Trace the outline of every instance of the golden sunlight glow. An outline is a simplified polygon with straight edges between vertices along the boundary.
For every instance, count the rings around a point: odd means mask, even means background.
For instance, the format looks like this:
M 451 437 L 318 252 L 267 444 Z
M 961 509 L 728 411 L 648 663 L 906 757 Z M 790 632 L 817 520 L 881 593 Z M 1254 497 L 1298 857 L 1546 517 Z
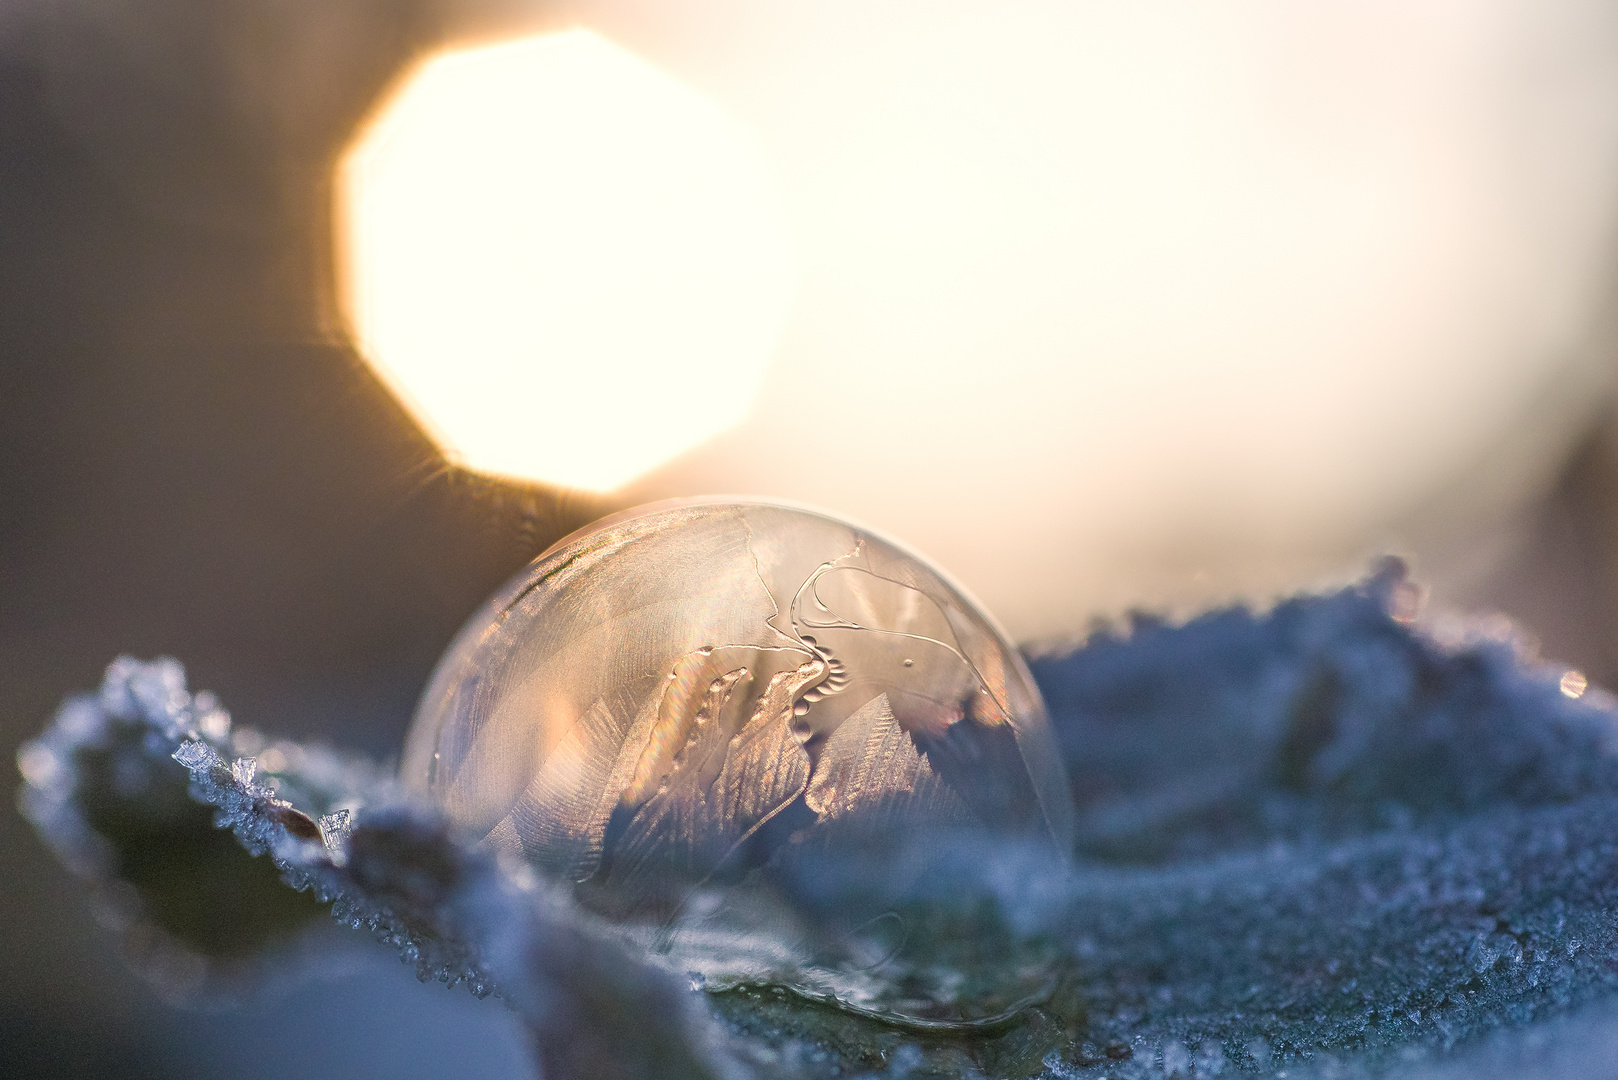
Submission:
M 794 278 L 765 167 L 744 130 L 702 95 L 592 32 L 573 30 L 440 56 L 419 68 L 361 135 L 343 161 L 337 185 L 344 311 L 363 354 L 452 458 L 477 471 L 596 491 L 609 491 L 743 419 L 755 400 L 789 304 Z
M 1179 611 L 1308 585 L 1392 544 L 1434 567 L 1482 565 L 1483 534 L 1514 544 L 1506 524 L 1542 491 L 1618 384 L 1611 284 L 1618 219 L 1618 6 L 1598 0 L 1485 0 L 1464 4 L 1298 4 L 1293 0 L 1007 0 L 994 4 L 931 0 L 553 0 L 510 8 L 512 20 L 593 27 L 448 56 L 423 66 L 350 156 L 342 181 L 355 335 L 392 385 L 466 465 L 490 472 L 612 492 L 618 504 L 720 492 L 818 504 L 898 536 L 947 567 L 1022 639 L 1083 633 L 1093 614 L 1138 606 Z
M 1506 513 L 1545 484 L 1613 385 L 1610 284 L 1618 229 L 1618 7 L 1598 0 L 1484 0 L 1462 4 L 1299 4 L 1292 0 L 1001 0 L 817 0 L 813 4 L 699 0 L 548 0 L 547 12 L 594 26 L 723 103 L 769 147 L 803 270 L 803 287 L 758 408 L 745 422 L 634 482 L 624 500 L 720 492 L 775 496 L 831 508 L 903 538 L 948 568 L 1020 638 L 1083 633 L 1093 613 L 1140 607 L 1189 611 L 1237 594 L 1261 598 L 1351 567 L 1392 538 L 1437 536 L 1437 506 L 1455 522 Z M 1477 534 L 1470 525 L 1454 541 L 1474 559 Z

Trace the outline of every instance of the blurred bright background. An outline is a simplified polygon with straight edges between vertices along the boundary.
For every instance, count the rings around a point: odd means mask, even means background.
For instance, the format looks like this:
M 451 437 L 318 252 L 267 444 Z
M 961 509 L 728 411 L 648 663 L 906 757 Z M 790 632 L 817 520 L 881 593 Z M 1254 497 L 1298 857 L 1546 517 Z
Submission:
M 1022 640 L 1069 640 L 1131 606 L 1177 615 L 1348 579 L 1377 551 L 1411 553 L 1439 603 L 1510 614 L 1598 685 L 1618 681 L 1618 324 L 1618 9 L 1599 0 L 1116 2 L 341 0 L 22 0 L 0 7 L 0 706 L 7 755 L 119 652 L 177 655 L 245 724 L 395 754 L 427 672 L 462 619 L 501 581 L 561 534 L 615 508 L 666 496 L 737 492 L 803 500 L 864 521 L 919 549 L 963 582 Z M 362 949 L 255 1012 L 198 1016 L 163 1005 L 123 966 L 84 898 L 13 813 L 1 815 L 0 1076 L 522 1076 L 522 1050 L 499 1008 L 428 987 Z
M 338 213 L 349 319 L 365 352 L 458 461 L 475 470 L 606 493 L 614 504 L 712 492 L 781 496 L 849 514 L 915 544 L 961 578 L 1021 638 L 1074 636 L 1096 615 L 1135 605 L 1184 611 L 1236 596 L 1255 600 L 1336 574 L 1377 548 L 1431 548 L 1498 524 L 1548 484 L 1609 396 L 1610 292 L 1618 191 L 1618 14 L 1594 3 L 1326 4 L 832 2 L 809 5 L 692 1 L 676 5 L 602 2 L 553 6 L 538 37 L 466 49 L 422 64 L 381 107 L 345 163 Z

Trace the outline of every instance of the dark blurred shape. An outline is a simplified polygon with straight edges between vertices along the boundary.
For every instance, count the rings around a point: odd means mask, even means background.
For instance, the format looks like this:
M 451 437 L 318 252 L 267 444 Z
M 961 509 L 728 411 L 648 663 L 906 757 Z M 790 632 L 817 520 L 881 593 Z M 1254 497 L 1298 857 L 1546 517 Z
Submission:
M 417 692 L 454 628 L 487 592 L 553 537 L 596 515 L 593 505 L 453 475 L 347 347 L 325 334 L 327 170 L 347 132 L 398 68 L 448 29 L 438 5 L 355 2 L 308 6 L 184 0 L 134 6 L 25 2 L 0 13 L 0 423 L 0 746 L 8 760 L 72 687 L 90 685 L 120 651 L 182 655 L 240 711 L 286 734 L 317 734 L 385 757 L 399 747 Z M 127 972 L 82 901 L 14 812 L 0 813 L 7 932 L 0 939 L 0 1038 L 6 1075 L 139 1075 L 143 1061 L 175 1063 L 178 1027 L 201 1023 L 200 1061 L 213 1026 L 164 1011 Z M 384 1054 L 377 1068 L 407 1068 L 411 1056 Z
M 1566 466 L 1555 487 L 1540 500 L 1526 520 L 1510 523 L 1504 559 L 1495 560 L 1477 580 L 1456 590 L 1455 599 L 1476 607 L 1494 607 L 1519 620 L 1537 636 L 1541 654 L 1580 670 L 1593 685 L 1618 687 L 1618 417 L 1608 412 L 1586 438 Z
M 186 794 L 186 775 L 177 763 L 170 769 L 158 761 L 150 771 L 171 774 L 144 780 L 135 791 L 128 791 L 127 779 L 113 774 L 114 757 L 107 751 L 87 753 L 83 761 L 86 821 L 118 853 L 114 873 L 131 884 L 152 923 L 181 944 L 200 953 L 227 959 L 248 959 L 269 949 L 327 914 L 309 895 L 276 888 L 279 877 L 267 859 L 252 857 L 230 835 L 214 826 L 213 814 Z

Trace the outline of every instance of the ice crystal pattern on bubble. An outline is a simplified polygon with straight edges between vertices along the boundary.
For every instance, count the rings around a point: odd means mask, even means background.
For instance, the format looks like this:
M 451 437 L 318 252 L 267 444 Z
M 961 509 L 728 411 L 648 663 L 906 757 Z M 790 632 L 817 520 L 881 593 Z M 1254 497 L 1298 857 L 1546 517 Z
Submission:
M 764 834 L 774 818 L 801 804 L 821 823 L 865 813 L 888 823 L 970 821 L 1069 839 L 1070 803 L 1038 695 L 1019 658 L 985 617 L 936 572 L 879 538 L 817 514 L 760 503 L 677 505 L 610 521 L 542 556 L 470 621 L 427 690 L 406 754 L 404 776 L 497 848 L 523 855 L 547 871 L 579 882 L 596 875 L 633 893 L 653 889 L 658 874 L 698 880 Z
M 987 617 L 936 571 L 881 537 L 817 513 L 762 502 L 671 504 L 621 515 L 559 544 L 519 575 L 471 620 L 447 653 L 425 694 L 405 755 L 403 776 L 491 849 L 525 859 L 553 879 L 580 883 L 579 900 L 616 920 L 648 929 L 652 944 L 715 986 L 773 980 L 820 1000 L 921 1021 L 981 1023 L 1049 983 L 1029 965 L 996 989 L 978 987 L 973 1000 L 908 964 L 907 943 L 923 941 L 918 923 L 883 897 L 828 896 L 823 866 L 873 838 L 977 828 L 1065 847 L 1071 840 L 1071 801 L 1040 697 L 1021 659 Z M 796 885 L 813 867 L 817 896 Z

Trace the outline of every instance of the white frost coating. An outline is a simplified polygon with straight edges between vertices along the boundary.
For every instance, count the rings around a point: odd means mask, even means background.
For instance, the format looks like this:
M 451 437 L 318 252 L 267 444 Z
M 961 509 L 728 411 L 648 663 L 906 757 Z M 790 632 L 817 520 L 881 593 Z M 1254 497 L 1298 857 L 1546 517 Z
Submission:
M 731 1021 L 727 1050 L 770 1077 L 899 1076 L 925 1069 L 992 1077 L 1332 1076 L 1401 1078 L 1611 1076 L 1618 1036 L 1618 764 L 1608 747 L 1618 710 L 1599 690 L 1571 700 L 1559 688 L 1563 667 L 1532 662 L 1512 637 L 1476 624 L 1441 641 L 1387 613 L 1403 572 L 1391 565 L 1355 590 L 1286 602 L 1265 615 L 1218 611 L 1180 627 L 1140 621 L 1125 635 L 1100 635 L 1075 654 L 1034 661 L 1080 800 L 1078 867 L 1057 869 L 1034 851 L 993 844 L 928 858 L 900 850 L 885 871 L 932 883 L 943 893 L 998 902 L 1020 934 L 1048 934 L 1073 957 L 1081 1025 L 1044 1043 L 1035 1020 L 953 1056 L 914 1033 L 890 1038 L 883 1058 L 855 1059 L 866 1029 L 815 1011 L 714 997 Z M 196 790 L 247 843 L 271 849 L 287 874 L 334 898 L 339 918 L 374 930 L 429 977 L 491 979 L 534 1030 L 548 1077 L 604 1075 L 637 1051 L 714 1062 L 713 1029 L 673 980 L 601 941 L 533 875 L 508 873 L 493 854 L 467 848 L 429 814 L 376 796 L 352 809 L 343 866 L 332 855 L 343 807 L 332 805 L 302 840 L 280 797 L 238 782 L 236 737 L 227 747 L 185 735 L 163 745 L 190 768 Z M 53 848 L 73 867 L 94 865 L 100 842 L 73 809 L 79 751 L 109 744 L 125 724 L 188 731 L 176 682 L 159 669 L 141 697 L 125 686 L 65 705 L 57 724 L 20 752 L 24 807 Z M 127 663 L 108 675 L 130 682 L 146 670 Z M 670 1075 L 643 1061 L 618 1075 Z M 138 710 L 132 719 L 114 719 L 101 701 Z

